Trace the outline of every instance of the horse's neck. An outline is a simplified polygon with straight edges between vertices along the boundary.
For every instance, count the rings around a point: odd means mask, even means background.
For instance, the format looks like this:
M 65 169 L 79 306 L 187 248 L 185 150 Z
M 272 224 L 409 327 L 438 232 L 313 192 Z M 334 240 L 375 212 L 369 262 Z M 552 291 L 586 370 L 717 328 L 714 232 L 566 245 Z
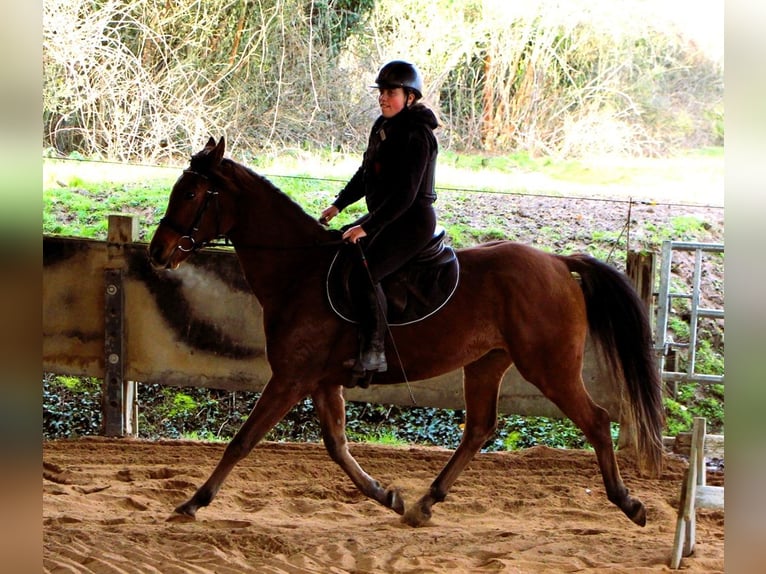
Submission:
M 327 240 L 328 231 L 323 228 L 295 202 L 265 179 L 248 170 L 241 177 L 247 178 L 237 186 L 243 190 L 237 201 L 235 217 L 237 221 L 235 225 L 236 234 L 244 248 L 249 244 L 262 246 L 277 247 L 284 249 L 305 246 Z
M 289 295 L 297 286 L 320 278 L 329 260 L 329 248 L 324 246 L 332 241 L 332 235 L 313 220 L 300 206 L 259 176 L 252 175 L 252 182 L 247 186 L 240 187 L 243 191 L 238 198 L 235 215 L 236 221 L 229 237 L 237 253 L 248 281 L 264 308 L 270 301 L 277 301 Z

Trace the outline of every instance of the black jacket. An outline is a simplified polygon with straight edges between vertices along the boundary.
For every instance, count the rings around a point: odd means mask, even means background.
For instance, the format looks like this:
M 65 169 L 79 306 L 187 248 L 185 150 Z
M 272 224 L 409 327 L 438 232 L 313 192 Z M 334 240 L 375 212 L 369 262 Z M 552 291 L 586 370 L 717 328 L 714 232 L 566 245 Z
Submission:
M 363 227 L 368 236 L 373 237 L 389 224 L 414 208 L 430 207 L 436 199 L 434 176 L 438 147 L 433 131 L 439 124 L 433 112 L 424 105 L 417 103 L 388 119 L 380 116 L 373 125 L 361 166 L 332 204 L 341 210 L 365 196 L 368 213 L 355 223 Z

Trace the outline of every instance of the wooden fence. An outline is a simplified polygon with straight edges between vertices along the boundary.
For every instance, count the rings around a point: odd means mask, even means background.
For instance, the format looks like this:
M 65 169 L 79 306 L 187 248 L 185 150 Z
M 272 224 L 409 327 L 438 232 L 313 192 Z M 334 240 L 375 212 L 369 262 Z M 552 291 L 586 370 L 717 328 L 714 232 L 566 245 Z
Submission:
M 265 357 L 265 343 L 260 306 L 246 284 L 234 252 L 224 248 L 204 248 L 176 271 L 154 270 L 148 262 L 146 243 L 136 241 L 137 220 L 132 216 L 110 216 L 108 241 L 43 236 L 43 372 L 104 378 L 104 433 L 112 437 L 135 432 L 133 403 L 136 382 L 235 390 L 260 391 L 269 379 L 270 369 Z M 562 413 L 513 368 L 506 375 L 501 390 L 499 406 L 500 413 L 560 417 Z M 438 377 L 409 384 L 417 406 L 463 409 L 461 371 L 455 371 Z M 613 420 L 618 420 L 620 409 L 620 391 L 610 374 L 602 369 L 589 343 L 585 358 L 584 381 L 594 399 L 610 412 Z M 402 384 L 345 390 L 346 400 L 413 406 L 409 388 Z M 653 269 L 653 263 L 641 256 L 633 261 L 632 268 Z M 628 274 L 651 287 L 644 270 Z M 644 299 L 651 301 L 651 291 Z

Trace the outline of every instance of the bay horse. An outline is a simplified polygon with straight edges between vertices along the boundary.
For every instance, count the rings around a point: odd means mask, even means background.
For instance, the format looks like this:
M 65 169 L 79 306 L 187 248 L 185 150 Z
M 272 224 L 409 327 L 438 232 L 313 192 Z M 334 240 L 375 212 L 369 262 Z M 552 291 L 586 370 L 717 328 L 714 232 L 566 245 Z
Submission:
M 211 138 L 173 185 L 166 211 L 149 244 L 149 258 L 155 268 L 175 269 L 198 248 L 219 237 L 228 238 L 237 253 L 244 275 L 262 307 L 267 356 L 272 375 L 253 408 L 206 482 L 174 512 L 191 517 L 212 501 L 230 472 L 298 402 L 310 395 L 328 453 L 362 493 L 401 515 L 404 522 L 416 527 L 430 520 L 433 504 L 443 501 L 460 474 L 496 429 L 498 396 L 502 377 L 512 365 L 580 428 L 595 451 L 608 498 L 636 524 L 646 525 L 645 504 L 630 495 L 621 478 L 612 443 L 609 414 L 592 400 L 582 380 L 583 356 L 587 333 L 625 388 L 641 470 L 656 474 L 661 469 L 663 412 L 660 381 L 653 354 L 651 331 L 645 307 L 624 274 L 588 255 L 555 255 L 511 241 L 499 241 L 457 250 L 461 277 L 454 295 L 439 312 L 419 322 L 392 328 L 398 354 L 388 347 L 389 371 L 376 374 L 372 384 L 402 383 L 402 371 L 410 381 L 422 380 L 462 368 L 466 422 L 460 444 L 423 496 L 407 508 L 398 488 L 385 488 L 363 470 L 348 450 L 343 383 L 350 375 L 343 362 L 357 353 L 357 327 L 334 315 L 324 289 L 328 267 L 340 241 L 340 231 L 326 228 L 265 178 L 225 156 L 225 141 Z

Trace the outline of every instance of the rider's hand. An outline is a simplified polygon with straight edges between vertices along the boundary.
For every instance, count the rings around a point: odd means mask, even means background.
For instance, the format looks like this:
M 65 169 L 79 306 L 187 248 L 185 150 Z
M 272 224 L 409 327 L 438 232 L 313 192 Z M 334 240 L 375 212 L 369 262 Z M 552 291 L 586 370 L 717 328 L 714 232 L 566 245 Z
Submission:
M 339 212 L 338 207 L 332 205 L 327 208 L 323 210 L 318 221 L 323 225 L 327 225 Z
M 360 239 L 367 236 L 366 232 L 360 225 L 356 225 L 346 230 L 343 234 L 342 239 L 350 243 L 355 244 Z

